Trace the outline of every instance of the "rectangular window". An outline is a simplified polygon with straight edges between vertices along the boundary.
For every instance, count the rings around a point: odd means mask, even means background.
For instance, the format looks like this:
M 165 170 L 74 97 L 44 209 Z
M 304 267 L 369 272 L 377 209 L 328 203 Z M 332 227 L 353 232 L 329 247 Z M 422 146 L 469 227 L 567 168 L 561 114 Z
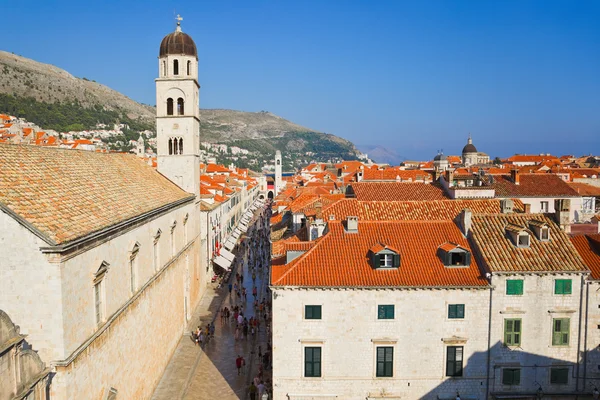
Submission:
M 552 345 L 557 346 L 564 346 L 569 345 L 570 322 L 570 318 L 560 318 L 558 319 L 553 319 L 553 330 Z
M 395 306 L 393 305 L 378 305 L 378 319 L 394 319 L 395 310 Z
M 559 295 L 568 295 L 572 294 L 572 283 L 571 279 L 556 279 L 555 282 L 555 287 L 554 294 Z
M 102 286 L 103 282 L 99 280 L 94 286 L 95 306 L 96 324 L 99 324 L 98 325 L 102 323 L 104 318 L 103 314 L 102 305 Z
M 380 254 L 380 267 L 387 268 L 391 268 L 393 265 L 393 255 L 391 254 Z
M 504 337 L 504 344 L 507 346 L 519 346 L 521 343 L 521 319 L 505 319 Z
M 549 228 L 542 228 L 540 232 L 540 239 L 543 241 L 549 241 Z
M 541 201 L 540 204 L 540 209 L 542 213 L 547 213 L 549 209 L 549 202 L 547 201 Z
M 321 377 L 321 347 L 305 347 L 305 377 Z
M 462 376 L 463 372 L 463 346 L 447 346 L 446 371 L 446 376 L 451 376 L 453 377 Z
M 448 306 L 448 318 L 451 319 L 463 319 L 464 317 L 464 311 L 465 307 L 464 304 L 451 304 L 449 305 Z
M 522 295 L 523 293 L 523 280 L 521 279 L 515 279 L 513 280 L 507 280 L 506 283 L 506 294 L 509 295 Z
M 502 371 L 502 384 L 505 385 L 519 385 L 520 383 L 520 374 L 521 370 L 518 368 L 504 368 Z
M 175 229 L 173 228 L 172 227 L 170 236 L 171 246 L 171 257 L 174 257 L 176 252 L 175 249 L 175 235 L 174 233 Z
M 130 287 L 132 293 L 136 293 L 135 292 L 137 288 L 137 281 L 136 283 L 137 277 L 137 270 L 136 272 L 137 267 L 136 263 L 137 257 L 134 257 L 130 259 L 130 274 L 131 278 Z
M 306 305 L 305 308 L 305 319 L 318 319 L 320 320 L 322 318 L 321 307 L 320 305 Z
M 376 377 L 393 377 L 393 347 L 377 347 L 376 373 Z
M 569 378 L 569 369 L 564 367 L 560 368 L 551 368 L 550 377 L 550 383 L 553 384 L 568 384 Z

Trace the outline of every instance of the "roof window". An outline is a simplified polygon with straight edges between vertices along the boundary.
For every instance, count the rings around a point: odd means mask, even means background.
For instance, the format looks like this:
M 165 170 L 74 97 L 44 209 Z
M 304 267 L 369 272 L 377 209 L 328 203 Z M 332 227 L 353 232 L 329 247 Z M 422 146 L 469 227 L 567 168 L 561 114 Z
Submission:
M 511 238 L 516 247 L 521 248 L 530 248 L 530 234 L 528 230 L 524 227 L 519 225 L 513 224 L 508 224 L 505 229 L 507 233 Z
M 470 251 L 464 248 L 457 244 L 450 242 L 441 245 L 438 249 L 438 254 L 446 267 L 466 267 L 470 266 L 471 259 L 471 255 Z
M 536 220 L 530 220 L 529 225 L 530 229 L 534 232 L 539 241 L 545 242 L 550 240 L 550 229 L 548 224 L 542 221 Z
M 400 255 L 398 251 L 385 245 L 380 243 L 376 243 L 370 250 L 372 267 L 376 269 L 384 269 L 399 268 L 400 264 Z

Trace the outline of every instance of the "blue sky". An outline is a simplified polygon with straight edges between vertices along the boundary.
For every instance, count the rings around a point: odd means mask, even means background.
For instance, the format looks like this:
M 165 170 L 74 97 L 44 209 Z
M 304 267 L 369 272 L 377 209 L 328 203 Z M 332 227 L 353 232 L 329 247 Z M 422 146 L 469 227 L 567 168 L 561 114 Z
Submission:
M 359 145 L 381 145 L 407 158 L 432 158 L 440 148 L 447 154 L 459 154 L 470 131 L 479 150 L 499 157 L 515 153 L 600 154 L 600 1 L 324 1 L 227 1 L 31 1 L 3 2 L 2 49 L 63 68 L 76 76 L 96 80 L 141 102 L 154 104 L 158 48 L 162 37 L 174 29 L 174 12 L 183 15 L 182 29 L 194 38 L 200 55 L 201 108 L 224 108 L 251 111 L 267 110 L 302 125 L 346 138 Z

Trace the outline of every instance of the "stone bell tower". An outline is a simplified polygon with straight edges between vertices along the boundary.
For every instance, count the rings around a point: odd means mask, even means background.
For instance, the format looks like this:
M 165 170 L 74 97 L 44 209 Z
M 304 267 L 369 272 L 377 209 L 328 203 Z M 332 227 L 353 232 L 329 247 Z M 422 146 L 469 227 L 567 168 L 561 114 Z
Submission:
M 181 27 L 182 18 L 178 16 L 176 30 L 164 37 L 160 45 L 159 60 L 159 76 L 156 80 L 156 101 L 157 157 L 158 171 L 186 191 L 199 196 L 200 178 L 199 95 L 200 86 L 198 82 L 198 59 L 196 45 L 190 36 L 182 32 Z
M 276 152 L 275 159 L 275 195 L 279 194 L 283 187 L 282 174 L 282 157 L 281 153 L 278 149 Z

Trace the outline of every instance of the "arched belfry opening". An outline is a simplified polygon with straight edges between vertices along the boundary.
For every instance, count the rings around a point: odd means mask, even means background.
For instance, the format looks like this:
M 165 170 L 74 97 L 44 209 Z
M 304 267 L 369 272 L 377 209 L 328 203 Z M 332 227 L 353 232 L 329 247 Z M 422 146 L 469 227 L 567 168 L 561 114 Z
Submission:
M 173 70 L 174 75 L 179 75 L 179 63 L 177 59 L 175 59 L 173 63 Z
M 187 61 L 187 74 L 188 76 L 191 75 L 191 61 Z
M 177 115 L 184 115 L 184 102 L 183 98 L 178 98 L 177 101 Z
M 179 140 L 179 153 L 177 154 L 183 154 L 183 140 L 181 137 Z
M 167 101 L 167 115 L 173 115 L 173 113 L 174 103 L 172 98 L 168 98 Z
M 163 60 L 162 63 L 162 75 L 165 76 L 167 75 L 167 65 L 166 61 Z

